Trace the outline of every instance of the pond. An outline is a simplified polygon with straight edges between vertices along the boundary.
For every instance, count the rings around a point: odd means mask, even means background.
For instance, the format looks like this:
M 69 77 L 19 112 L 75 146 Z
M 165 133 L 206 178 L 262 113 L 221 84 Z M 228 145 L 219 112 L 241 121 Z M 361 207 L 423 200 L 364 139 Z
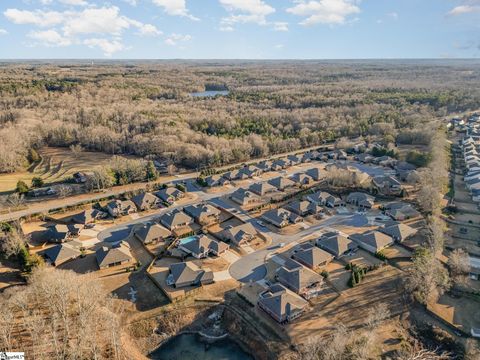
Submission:
M 155 360 L 253 360 L 253 357 L 243 351 L 238 344 L 231 340 L 227 339 L 219 340 L 212 344 L 207 345 L 201 341 L 198 335 L 194 334 L 183 334 L 173 338 L 156 350 L 151 353 L 149 357 Z
M 190 93 L 191 96 L 196 97 L 214 97 L 218 95 L 219 96 L 225 96 L 229 94 L 229 91 L 227 90 L 208 90 L 206 91 Z

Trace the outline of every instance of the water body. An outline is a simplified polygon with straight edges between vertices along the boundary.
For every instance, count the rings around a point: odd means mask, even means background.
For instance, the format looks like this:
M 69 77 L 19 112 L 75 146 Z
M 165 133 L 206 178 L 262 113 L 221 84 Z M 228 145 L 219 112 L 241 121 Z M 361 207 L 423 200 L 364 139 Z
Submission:
M 175 337 L 150 354 L 149 358 L 156 360 L 253 360 L 253 358 L 242 350 L 238 344 L 228 339 L 220 340 L 208 345 L 200 341 L 199 336 L 195 334 L 183 334 Z
M 229 94 L 229 91 L 227 90 L 209 90 L 207 91 L 190 93 L 191 96 L 196 97 L 214 97 L 218 95 L 219 96 L 225 96 Z

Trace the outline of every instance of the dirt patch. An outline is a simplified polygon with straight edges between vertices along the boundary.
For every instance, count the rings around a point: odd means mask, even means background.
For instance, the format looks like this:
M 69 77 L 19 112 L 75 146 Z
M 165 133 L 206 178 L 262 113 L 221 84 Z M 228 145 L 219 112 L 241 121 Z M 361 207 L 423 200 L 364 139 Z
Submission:
M 0 263 L 0 293 L 6 289 L 12 286 L 20 285 L 25 284 L 25 280 L 23 279 L 19 264 L 14 261 L 2 259 Z

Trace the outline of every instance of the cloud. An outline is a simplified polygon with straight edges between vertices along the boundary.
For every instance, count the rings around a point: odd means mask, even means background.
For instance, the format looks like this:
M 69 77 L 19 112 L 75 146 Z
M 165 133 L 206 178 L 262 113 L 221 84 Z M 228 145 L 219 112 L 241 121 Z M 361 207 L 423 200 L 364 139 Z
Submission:
M 389 12 L 391 13 L 387 13 L 387 16 L 396 20 L 397 20 L 399 16 L 398 13 L 394 12 Z
M 54 47 L 70 46 L 73 42 L 69 39 L 64 37 L 55 30 L 46 30 L 44 31 L 31 31 L 27 36 L 32 39 L 37 40 L 41 44 L 45 46 Z
M 69 10 L 61 12 L 36 10 L 30 11 L 14 9 L 7 9 L 3 14 L 15 24 L 32 25 L 46 30 L 39 31 L 35 30 L 30 32 L 27 36 L 46 46 L 67 46 L 73 44 L 83 44 L 93 48 L 101 48 L 108 57 L 115 52 L 125 49 L 121 37 L 125 31 L 133 28 L 139 30 L 135 33 L 141 36 L 158 36 L 163 33 L 153 25 L 140 22 L 122 15 L 118 7 L 111 6 L 98 8 L 94 7 L 85 8 L 78 11 Z M 73 2 L 78 0 L 61 0 Z M 100 35 L 100 37 L 92 36 L 93 35 Z
M 284 47 L 284 45 L 282 44 L 278 44 L 274 46 L 276 49 L 283 49 Z
M 118 39 L 112 40 L 107 39 L 103 38 L 91 38 L 83 41 L 83 45 L 84 44 L 91 48 L 99 48 L 103 51 L 105 56 L 110 57 L 115 53 L 127 49 Z
M 87 6 L 88 4 L 88 2 L 84 0 L 57 0 L 57 2 L 65 5 L 80 6 Z M 53 3 L 55 1 L 53 0 L 41 0 L 41 3 L 44 5 L 49 5 Z
M 264 0 L 219 0 L 221 4 L 230 15 L 221 19 L 220 26 L 220 30 L 225 31 L 233 31 L 236 24 L 254 23 L 263 26 L 272 26 L 275 31 L 288 31 L 288 23 L 284 22 L 270 22 L 266 19 L 268 15 L 275 13 L 275 8 L 269 5 Z
M 187 35 L 172 33 L 165 41 L 166 44 L 172 46 L 177 46 L 179 43 L 184 42 L 190 41 L 192 38 L 192 36 L 187 34 Z
M 316 24 L 328 24 L 333 25 L 344 24 L 349 16 L 360 13 L 360 9 L 359 6 L 360 0 L 308 0 L 310 1 L 302 0 L 294 0 L 295 5 L 292 7 L 287 9 L 287 12 L 295 15 L 305 17 L 305 19 L 299 23 L 302 25 L 308 26 Z
M 480 6 L 472 5 L 461 5 L 452 9 L 448 14 L 448 15 L 455 16 L 473 13 L 480 12 Z
M 3 29 L 0 28 L 0 35 L 4 35 L 8 34 L 7 30 Z
M 186 17 L 192 20 L 196 21 L 200 20 L 198 18 L 190 14 L 186 6 L 186 0 L 152 0 L 155 5 L 162 7 L 167 14 L 173 16 L 181 16 Z

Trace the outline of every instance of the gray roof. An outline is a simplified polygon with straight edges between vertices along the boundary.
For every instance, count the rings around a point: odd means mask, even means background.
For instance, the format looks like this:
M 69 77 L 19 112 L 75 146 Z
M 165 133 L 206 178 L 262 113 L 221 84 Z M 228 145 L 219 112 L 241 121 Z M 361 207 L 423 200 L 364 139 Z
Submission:
M 303 184 L 311 182 L 313 180 L 312 176 L 309 175 L 305 173 L 294 173 L 290 178 L 293 182 Z
M 95 254 L 97 262 L 100 268 L 108 266 L 108 265 L 120 262 L 131 261 L 132 257 L 130 250 L 129 244 L 123 242 L 118 245 L 110 248 L 104 246 L 98 249 Z
M 278 189 L 274 186 L 266 182 L 259 182 L 252 184 L 249 188 L 249 190 L 259 195 L 263 195 L 266 193 L 272 192 L 277 190 Z
M 303 263 L 313 268 L 318 266 L 318 265 L 328 261 L 332 260 L 333 256 L 329 253 L 317 247 L 310 247 L 310 248 L 299 251 L 293 255 L 294 259 Z
M 211 271 L 205 272 L 207 271 L 200 269 L 195 263 L 191 262 L 183 262 L 171 264 L 169 268 L 174 284 L 181 283 L 179 284 L 186 283 L 198 284 L 207 277 L 213 277 L 213 273 Z
M 264 213 L 262 217 L 268 221 L 271 222 L 279 224 L 285 221 L 294 222 L 296 222 L 299 218 L 299 216 L 283 208 L 277 208 L 268 211 Z
M 365 233 L 359 234 L 354 234 L 350 236 L 351 239 L 361 244 L 364 244 L 370 247 L 374 248 L 375 251 L 379 251 L 389 245 L 393 243 L 392 237 L 378 231 L 370 231 Z
M 130 200 L 123 200 L 125 201 L 119 200 L 113 200 L 107 204 L 107 208 L 114 210 L 118 210 L 120 212 L 128 211 L 131 209 L 136 210 L 136 206 L 134 202 Z
M 155 195 L 161 199 L 163 201 L 167 202 L 171 199 L 175 200 L 181 197 L 184 193 L 178 189 L 174 187 L 167 187 L 156 192 Z
M 81 255 L 81 251 L 74 247 L 69 244 L 58 244 L 44 251 L 44 256 L 50 260 L 54 264 L 57 266 L 67 261 L 75 258 Z
M 179 209 L 175 209 L 171 211 L 164 214 L 160 219 L 162 224 L 166 226 L 171 229 L 176 227 L 182 224 L 191 224 L 193 221 L 193 219 L 182 211 L 181 212 Z
M 140 210 L 144 208 L 149 208 L 158 204 L 159 200 L 156 196 L 150 193 L 146 192 L 145 192 L 135 196 L 131 199 Z
M 280 190 L 285 189 L 283 188 L 295 186 L 295 183 L 291 180 L 287 178 L 280 176 L 269 180 L 268 179 L 268 183 Z
M 80 213 L 73 216 L 72 219 L 75 223 L 82 224 L 87 224 L 93 222 L 95 219 L 100 218 L 106 215 L 105 213 L 100 211 L 96 209 L 87 209 L 89 210 L 85 210 Z
M 284 265 L 277 270 L 276 275 L 278 280 L 283 284 L 288 287 L 292 288 L 294 291 L 298 291 L 314 284 L 323 282 L 323 277 L 315 272 L 305 267 L 298 262 L 292 259 L 287 259 Z
M 396 223 L 388 226 L 382 227 L 378 229 L 380 231 L 392 237 L 398 241 L 402 241 L 413 235 L 417 233 L 417 229 L 415 229 L 405 224 L 401 223 Z
M 135 234 L 142 242 L 146 244 L 151 243 L 154 239 L 163 238 L 167 238 L 172 234 L 169 230 L 158 224 L 152 223 L 148 223 L 135 230 Z
M 238 200 L 242 203 L 243 203 L 248 199 L 255 199 L 253 200 L 258 201 L 260 200 L 259 196 L 243 188 L 239 188 L 231 194 L 231 197 Z
M 376 199 L 372 196 L 368 194 L 360 192 L 351 192 L 347 197 L 347 202 L 356 202 L 360 204 L 367 204 L 373 205 L 375 200 Z
M 257 231 L 254 226 L 250 223 L 246 223 L 239 225 L 226 230 L 225 231 L 228 237 L 232 240 L 237 243 L 240 243 L 245 237 L 250 238 L 248 237 L 253 237 L 257 235 Z
M 306 170 L 306 174 L 313 178 L 313 179 L 317 180 L 323 177 L 322 172 L 323 171 L 319 169 L 321 168 L 315 167 L 313 168 L 309 168 L 311 169 Z
M 317 241 L 317 246 L 325 250 L 338 257 L 347 251 L 356 248 L 357 246 L 353 241 L 342 235 L 334 233 L 328 233 L 321 236 Z
M 195 218 L 196 219 L 200 219 L 201 217 L 208 216 L 219 216 L 221 213 L 221 211 L 215 207 L 209 204 L 203 203 L 198 203 L 200 204 L 191 205 L 184 207 L 183 210 L 185 213 Z
M 221 241 L 217 241 L 205 235 L 201 235 L 199 236 L 195 236 L 192 240 L 182 244 L 181 246 L 189 251 L 194 254 L 203 254 L 206 252 L 214 251 L 212 252 L 220 253 L 228 249 L 228 245 Z
M 304 309 L 307 306 L 308 302 L 297 295 L 289 291 L 283 286 L 280 284 L 273 284 L 268 290 L 260 294 L 259 303 L 261 306 L 267 309 L 280 319 L 286 318 L 288 316 L 293 312 L 300 311 Z

